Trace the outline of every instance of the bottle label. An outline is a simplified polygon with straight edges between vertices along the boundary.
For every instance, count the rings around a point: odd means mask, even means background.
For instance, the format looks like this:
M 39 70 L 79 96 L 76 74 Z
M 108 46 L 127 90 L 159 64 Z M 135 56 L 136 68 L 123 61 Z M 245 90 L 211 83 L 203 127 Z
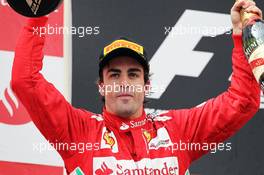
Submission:
M 261 76 L 264 72 L 264 44 L 263 44 L 259 46 L 251 53 L 251 54 L 249 58 L 249 60 L 248 60 L 255 77 L 258 82 L 260 81 L 260 78 Z
M 262 79 L 261 82 L 261 88 L 263 91 L 263 95 L 264 93 L 264 79 Z
M 248 59 L 255 50 L 256 49 L 260 46 L 264 44 L 264 22 L 259 20 L 257 20 L 255 24 L 247 26 L 247 27 L 243 29 L 243 45 L 245 54 Z
M 263 95 L 264 95 L 264 74 L 262 74 L 262 76 L 260 78 L 260 83 Z

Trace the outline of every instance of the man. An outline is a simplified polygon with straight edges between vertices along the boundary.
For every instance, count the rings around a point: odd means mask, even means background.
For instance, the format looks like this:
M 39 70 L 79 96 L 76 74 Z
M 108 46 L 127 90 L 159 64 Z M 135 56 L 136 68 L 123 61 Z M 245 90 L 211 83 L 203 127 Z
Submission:
M 240 0 L 234 4 L 231 10 L 231 18 L 233 26 L 233 36 L 234 46 L 232 58 L 233 64 L 233 73 L 231 85 L 228 90 L 217 97 L 209 100 L 204 104 L 190 109 L 170 110 L 165 113 L 157 115 L 146 115 L 144 111 L 145 94 L 149 91 L 149 67 L 143 46 L 122 38 L 106 46 L 100 59 L 99 68 L 100 79 L 98 83 L 100 93 L 103 97 L 104 107 L 102 114 L 94 114 L 90 112 L 72 107 L 56 89 L 53 85 L 47 82 L 39 72 L 42 66 L 44 38 L 33 34 L 33 27 L 41 27 L 45 25 L 47 18 L 31 19 L 23 30 L 22 35 L 17 45 L 12 75 L 12 88 L 28 110 L 34 122 L 46 139 L 52 143 L 75 144 L 86 143 L 86 150 L 82 154 L 75 149 L 57 149 L 65 163 L 67 173 L 78 174 L 95 174 L 99 175 L 118 174 L 175 174 L 183 175 L 191 163 L 210 150 L 201 149 L 198 145 L 217 143 L 224 141 L 243 126 L 258 110 L 259 106 L 260 92 L 259 85 L 255 79 L 243 53 L 242 44 L 242 27 L 239 10 L 243 7 L 246 11 L 255 13 L 262 17 L 262 11 L 256 7 L 254 2 Z M 200 149 L 175 149 L 175 144 L 180 143 L 194 143 Z

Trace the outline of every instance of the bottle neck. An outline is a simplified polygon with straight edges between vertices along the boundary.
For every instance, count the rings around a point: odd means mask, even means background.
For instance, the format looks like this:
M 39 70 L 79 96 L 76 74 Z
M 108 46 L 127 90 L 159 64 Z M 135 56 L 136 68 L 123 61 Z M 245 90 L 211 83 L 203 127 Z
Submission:
M 240 13 L 241 17 L 241 21 L 243 26 L 244 27 L 253 23 L 258 19 L 260 19 L 260 18 L 257 14 L 253 13 L 244 12 L 246 11 L 243 9 L 241 9 Z
M 257 14 L 253 13 L 246 12 L 245 9 L 242 8 L 240 11 L 241 20 L 243 27 L 244 27 L 252 23 L 254 23 L 255 20 L 260 19 L 260 18 Z M 253 0 L 246 0 L 249 1 L 255 1 Z M 239 0 L 235 0 L 237 1 Z

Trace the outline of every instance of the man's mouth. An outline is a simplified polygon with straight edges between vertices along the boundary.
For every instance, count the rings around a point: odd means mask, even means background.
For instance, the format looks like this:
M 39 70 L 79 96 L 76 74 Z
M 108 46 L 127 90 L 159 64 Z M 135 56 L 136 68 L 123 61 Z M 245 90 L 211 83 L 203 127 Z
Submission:
M 131 94 L 126 93 L 122 93 L 122 94 L 117 95 L 117 97 L 133 97 L 133 95 Z

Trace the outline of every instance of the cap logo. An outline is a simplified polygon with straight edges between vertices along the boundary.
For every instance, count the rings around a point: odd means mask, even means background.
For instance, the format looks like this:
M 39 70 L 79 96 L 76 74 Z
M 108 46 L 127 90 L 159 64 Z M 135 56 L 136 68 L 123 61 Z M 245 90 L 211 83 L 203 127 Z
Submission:
M 117 40 L 115 41 L 109 45 L 104 48 L 104 55 L 105 55 L 114 50 L 120 48 L 128 48 L 134 51 L 143 55 L 143 47 L 135 43 L 129 41 L 123 40 Z

